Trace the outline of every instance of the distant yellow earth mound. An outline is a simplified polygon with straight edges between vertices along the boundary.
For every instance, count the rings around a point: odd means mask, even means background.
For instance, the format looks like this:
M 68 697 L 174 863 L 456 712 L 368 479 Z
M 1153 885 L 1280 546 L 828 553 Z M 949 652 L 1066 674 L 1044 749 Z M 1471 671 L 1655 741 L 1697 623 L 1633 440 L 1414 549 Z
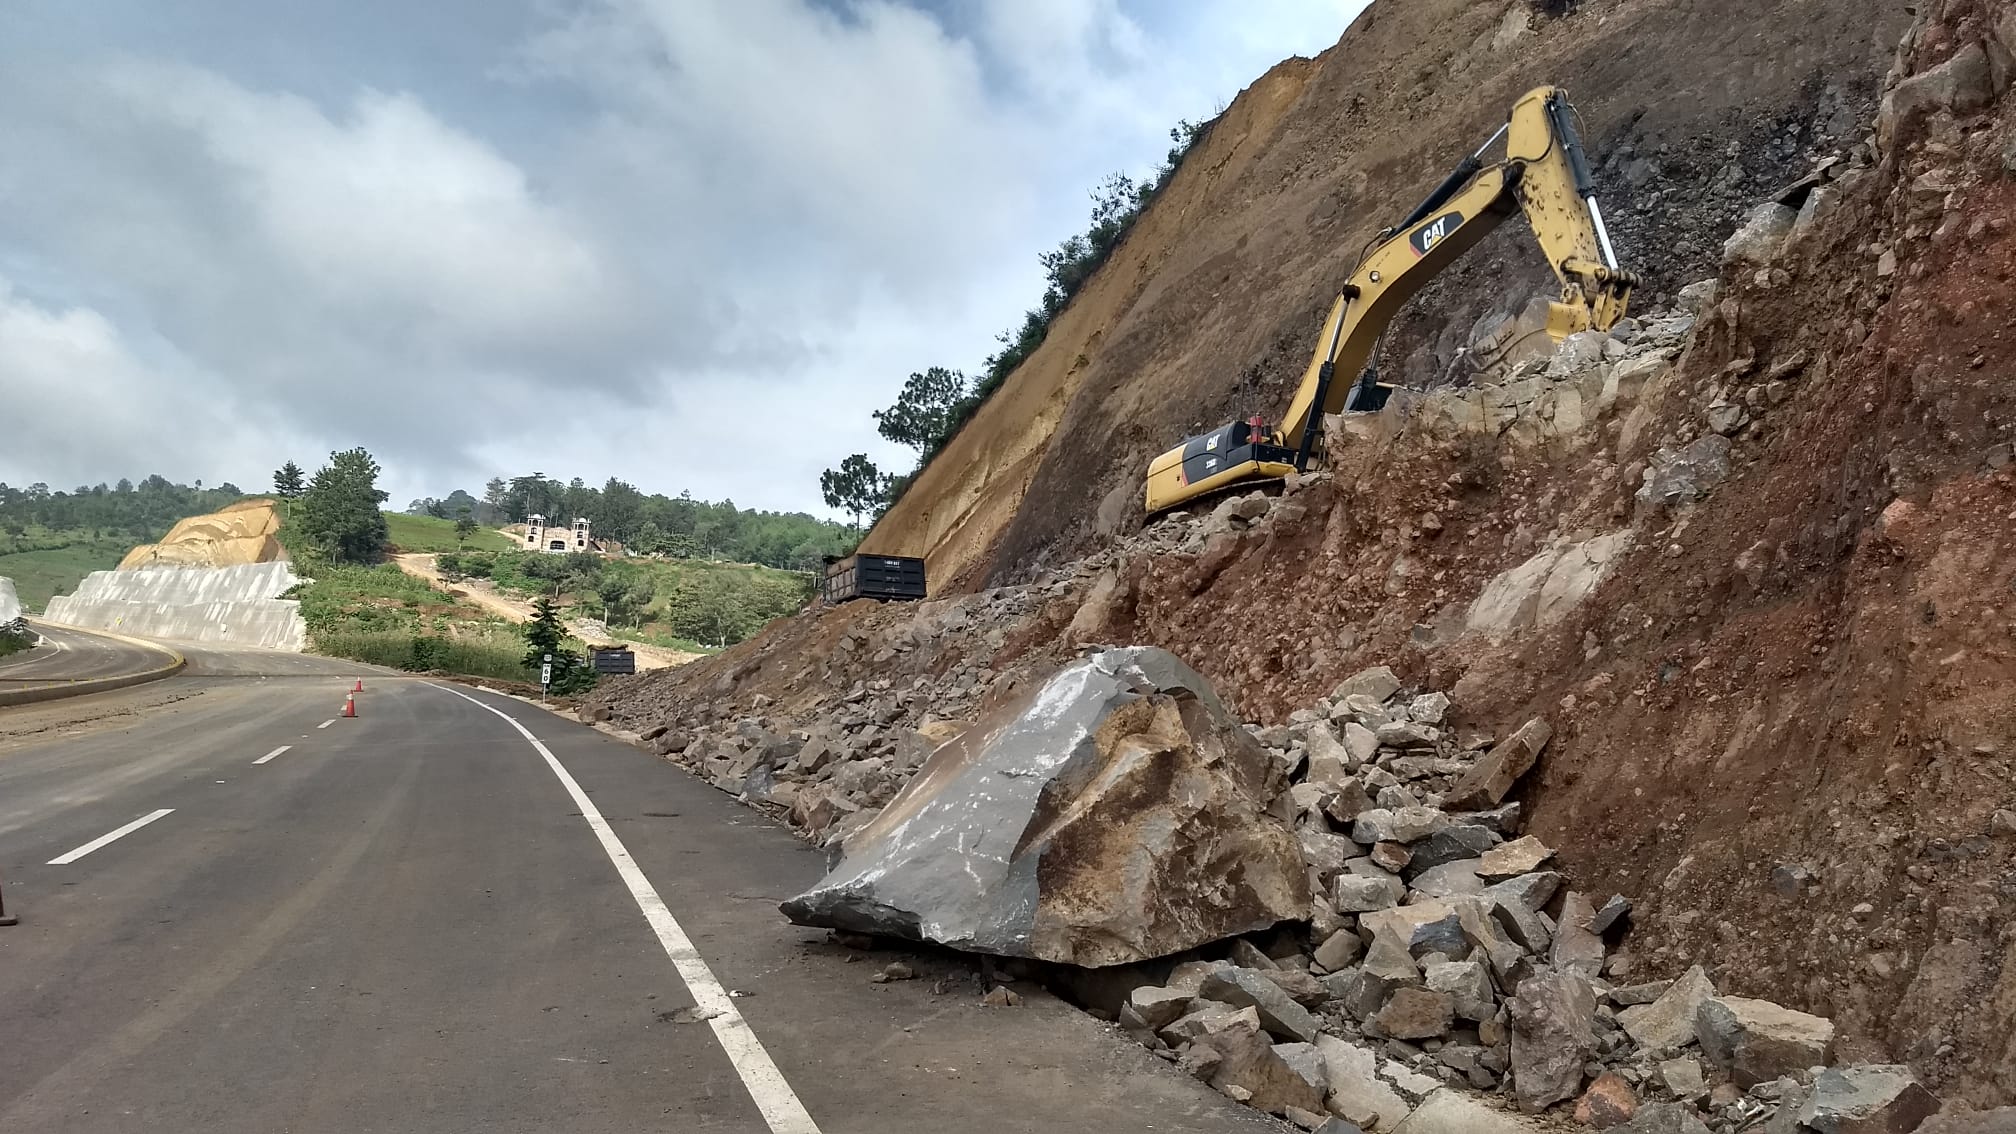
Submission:
M 277 535 L 282 522 L 272 499 L 252 499 L 230 505 L 217 512 L 183 519 L 158 543 L 135 546 L 119 564 L 119 570 L 156 566 L 222 567 L 281 561 L 289 558 Z

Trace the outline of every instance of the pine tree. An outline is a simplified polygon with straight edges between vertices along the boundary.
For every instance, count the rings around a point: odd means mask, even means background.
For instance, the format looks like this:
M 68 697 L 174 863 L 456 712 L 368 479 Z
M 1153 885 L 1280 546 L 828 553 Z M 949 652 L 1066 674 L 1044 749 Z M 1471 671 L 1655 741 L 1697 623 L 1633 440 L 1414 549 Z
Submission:
M 288 500 L 299 498 L 304 492 L 304 473 L 295 463 L 289 461 L 274 473 L 274 488 L 276 495 Z
M 888 501 L 890 478 L 885 475 L 863 454 L 854 454 L 846 458 L 837 469 L 829 469 L 822 472 L 821 484 L 823 496 L 828 506 L 851 514 L 854 518 L 854 526 L 859 528 L 863 514 L 878 512 Z
M 549 655 L 557 659 L 563 654 L 562 645 L 565 638 L 565 631 L 560 621 L 556 607 L 551 599 L 543 596 L 535 601 L 533 619 L 525 624 L 524 634 L 528 645 L 524 664 L 535 669 L 541 665 Z
M 305 491 L 303 470 L 290 460 L 273 474 L 274 492 L 287 504 L 287 517 L 291 519 L 292 503 L 303 495 Z M 122 486 L 127 485 L 127 481 L 121 481 Z

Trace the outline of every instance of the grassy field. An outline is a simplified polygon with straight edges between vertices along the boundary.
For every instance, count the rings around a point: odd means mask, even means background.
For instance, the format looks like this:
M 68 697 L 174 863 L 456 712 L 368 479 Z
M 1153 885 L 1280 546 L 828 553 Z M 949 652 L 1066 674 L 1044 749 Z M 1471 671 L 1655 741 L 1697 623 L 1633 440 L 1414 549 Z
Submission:
M 591 555 L 544 555 L 537 552 L 444 554 L 436 561 L 447 578 L 463 575 L 491 579 L 500 592 L 522 598 L 556 597 L 564 616 L 605 620 L 613 633 L 649 643 L 684 649 L 714 650 L 750 638 L 770 620 L 797 612 L 810 597 L 810 576 L 759 566 L 681 559 L 605 559 Z
M 457 540 L 454 521 L 428 516 L 386 512 L 385 516 L 389 527 L 391 541 L 397 551 L 415 553 L 453 552 L 458 550 L 491 551 L 516 549 L 516 541 L 494 529 L 479 527 L 465 543 Z
M 295 569 L 310 579 L 287 596 L 298 599 L 314 652 L 415 671 L 433 670 L 516 681 L 536 681 L 536 672 L 523 665 L 524 641 L 517 628 L 479 607 L 458 600 L 389 564 L 369 567 L 303 563 Z
M 52 532 L 31 528 L 27 536 L 18 541 L 0 539 L 0 575 L 14 580 L 18 594 L 25 608 L 35 612 L 43 611 L 51 595 L 71 593 L 82 579 L 91 572 L 115 567 L 132 545 L 124 538 L 93 538 L 82 532 Z M 14 551 L 12 547 L 61 542 L 63 546 Z

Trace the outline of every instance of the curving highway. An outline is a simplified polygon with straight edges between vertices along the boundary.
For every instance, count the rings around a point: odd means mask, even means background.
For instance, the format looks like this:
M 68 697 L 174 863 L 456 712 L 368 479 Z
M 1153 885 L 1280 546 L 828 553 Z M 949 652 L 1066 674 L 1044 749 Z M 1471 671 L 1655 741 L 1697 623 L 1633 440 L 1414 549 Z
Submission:
M 190 646 L 182 674 L 113 693 L 0 710 L 0 885 L 17 926 L 0 928 L 0 1131 L 200 1131 L 229 1134 L 721 1131 L 730 1134 L 885 1134 L 896 1131 L 1260 1134 L 1287 1129 L 1227 1099 L 1023 980 L 1019 1007 L 983 1005 L 971 962 L 932 952 L 850 952 L 821 933 L 786 925 L 776 904 L 822 874 L 821 853 L 678 768 L 582 725 L 504 696 L 308 656 Z M 918 978 L 880 984 L 868 979 L 901 958 Z M 337 715 L 361 675 L 357 719 Z
M 0 659 L 0 705 L 40 699 L 86 682 L 97 684 L 123 678 L 138 679 L 172 668 L 181 658 L 173 649 L 86 631 L 30 621 L 30 626 L 44 638 L 41 646 Z

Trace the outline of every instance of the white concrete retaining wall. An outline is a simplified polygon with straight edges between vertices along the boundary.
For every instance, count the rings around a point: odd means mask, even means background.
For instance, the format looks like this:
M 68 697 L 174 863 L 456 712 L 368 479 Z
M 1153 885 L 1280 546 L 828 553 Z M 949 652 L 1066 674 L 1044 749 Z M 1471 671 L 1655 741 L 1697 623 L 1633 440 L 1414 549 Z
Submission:
M 0 576 L 0 626 L 5 626 L 22 617 L 22 611 L 12 579 Z
M 51 599 L 44 618 L 52 623 L 176 641 L 222 642 L 296 651 L 305 648 L 306 632 L 297 601 L 276 598 L 300 582 L 285 562 L 213 568 L 156 566 L 129 570 L 96 571 L 81 582 L 75 594 Z

